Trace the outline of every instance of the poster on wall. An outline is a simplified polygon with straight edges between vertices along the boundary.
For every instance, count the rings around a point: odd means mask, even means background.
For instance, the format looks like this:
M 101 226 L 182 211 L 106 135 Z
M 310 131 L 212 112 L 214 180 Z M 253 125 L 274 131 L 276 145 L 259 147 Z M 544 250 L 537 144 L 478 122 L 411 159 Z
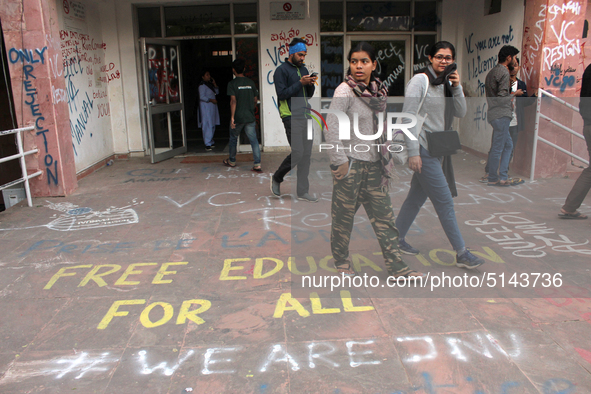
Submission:
M 63 4 L 64 25 L 66 29 L 78 32 L 83 32 L 84 28 L 86 25 L 86 9 L 85 4 L 80 1 L 68 0 L 63 0 L 62 6 Z
M 306 9 L 305 2 L 299 1 L 289 1 L 285 2 L 270 2 L 271 16 L 271 20 L 297 20 L 305 18 L 305 13 Z

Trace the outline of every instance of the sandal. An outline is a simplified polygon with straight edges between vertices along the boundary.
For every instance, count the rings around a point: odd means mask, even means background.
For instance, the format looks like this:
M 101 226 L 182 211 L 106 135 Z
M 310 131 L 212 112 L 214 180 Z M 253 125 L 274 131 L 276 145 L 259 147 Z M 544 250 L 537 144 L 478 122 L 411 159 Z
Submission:
M 263 172 L 261 167 L 260 166 L 256 167 L 258 166 L 255 166 L 250 170 L 258 173 L 262 173 Z
M 224 159 L 223 162 L 224 165 L 230 167 L 234 167 L 236 166 L 235 162 L 233 165 L 229 160 L 230 159 Z
M 479 179 L 479 182 L 482 183 L 488 183 L 488 174 L 485 175 Z
M 415 281 L 419 279 L 425 280 L 428 276 L 428 274 L 427 274 L 412 270 L 409 271 L 403 274 L 395 275 L 390 275 L 394 280 L 398 280 L 400 278 L 404 278 L 406 282 L 407 281 Z
M 486 185 L 490 186 L 505 187 L 507 187 L 512 186 L 510 185 L 512 184 L 507 181 L 498 181 L 493 183 L 490 182 Z
M 357 273 L 353 268 L 350 262 L 347 261 L 340 264 L 334 263 L 334 268 L 337 269 L 338 273 L 341 274 L 341 273 L 345 275 L 346 276 L 355 276 L 358 274 Z
M 562 211 L 564 212 L 562 212 L 558 214 L 559 218 L 564 219 L 576 219 L 581 220 L 589 218 L 585 215 L 577 211 L 576 211 L 573 213 L 569 213 Z
M 519 178 L 509 178 L 508 180 L 511 186 L 515 186 L 518 185 L 525 183 L 525 181 L 523 179 Z

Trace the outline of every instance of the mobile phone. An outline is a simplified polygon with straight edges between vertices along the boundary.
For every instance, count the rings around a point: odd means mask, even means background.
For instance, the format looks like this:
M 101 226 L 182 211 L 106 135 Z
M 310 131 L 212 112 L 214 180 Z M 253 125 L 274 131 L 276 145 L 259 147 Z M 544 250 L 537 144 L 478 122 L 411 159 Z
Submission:
M 319 74 L 317 72 L 313 72 L 310 76 L 313 77 L 315 77 Z

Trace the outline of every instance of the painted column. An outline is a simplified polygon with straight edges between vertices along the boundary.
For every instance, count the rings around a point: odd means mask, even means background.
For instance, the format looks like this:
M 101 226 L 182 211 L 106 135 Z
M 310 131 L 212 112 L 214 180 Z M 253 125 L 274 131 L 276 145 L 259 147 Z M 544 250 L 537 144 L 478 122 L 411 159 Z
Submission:
M 526 1 L 522 55 L 520 75 L 527 85 L 530 95 L 541 88 L 577 107 L 578 107 L 582 76 L 585 66 L 585 42 L 584 35 L 587 6 L 587 1 L 545 0 Z M 571 157 L 543 143 L 538 142 L 534 177 L 539 178 L 566 174 L 570 167 Z M 529 174 L 532 159 L 535 111 L 526 111 L 526 128 L 520 134 L 516 150 L 521 153 L 515 156 L 514 169 L 521 174 Z M 544 120 L 540 119 L 539 136 L 569 151 L 574 145 L 574 153 L 587 157 L 580 146 L 585 146 L 579 138 L 575 137 Z M 542 100 L 541 113 L 580 133 L 582 129 L 582 119 L 578 114 L 562 105 L 546 98 Z
M 0 8 L 0 18 L 2 18 L 5 42 L 15 106 L 19 127 L 35 125 L 35 132 L 24 134 L 25 150 L 35 147 L 40 151 L 37 155 L 29 156 L 26 161 L 29 174 L 42 169 L 43 175 L 31 180 L 32 196 L 64 196 L 72 193 L 77 184 L 67 102 L 67 95 L 76 93 L 68 90 L 63 75 L 64 69 L 60 45 L 59 28 L 55 1 L 27 0 L 20 2 L 4 0 Z

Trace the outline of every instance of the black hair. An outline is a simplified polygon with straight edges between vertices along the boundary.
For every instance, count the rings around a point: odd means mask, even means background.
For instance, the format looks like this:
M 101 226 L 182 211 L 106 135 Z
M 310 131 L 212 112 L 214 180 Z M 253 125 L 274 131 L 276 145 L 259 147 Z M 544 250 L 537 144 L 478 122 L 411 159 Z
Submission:
M 508 45 L 504 45 L 500 50 L 498 54 L 498 62 L 500 63 L 504 63 L 510 55 L 511 56 L 516 56 L 520 51 L 516 48 L 512 46 Z
M 243 58 L 238 58 L 234 60 L 232 64 L 232 68 L 236 71 L 237 74 L 242 74 L 244 71 L 246 62 L 245 61 Z
M 299 43 L 302 43 L 306 45 L 307 47 L 307 45 L 306 41 L 301 38 L 297 37 L 296 37 L 290 42 L 289 47 L 293 46 Z
M 455 59 L 456 55 L 456 51 L 454 45 L 447 41 L 440 41 L 431 46 L 429 55 L 430 57 L 434 57 L 440 49 L 449 49 L 451 50 L 453 59 Z
M 203 69 L 201 72 L 200 76 L 201 76 L 202 79 L 204 75 L 210 71 L 207 69 Z
M 366 52 L 373 64 L 376 60 L 376 56 L 374 47 L 367 42 L 363 41 L 356 44 L 355 46 L 351 48 L 346 59 L 350 62 L 353 53 L 360 52 Z M 376 75 L 375 71 L 371 73 L 370 81 L 376 80 Z M 351 75 L 350 66 L 347 71 L 347 75 Z

